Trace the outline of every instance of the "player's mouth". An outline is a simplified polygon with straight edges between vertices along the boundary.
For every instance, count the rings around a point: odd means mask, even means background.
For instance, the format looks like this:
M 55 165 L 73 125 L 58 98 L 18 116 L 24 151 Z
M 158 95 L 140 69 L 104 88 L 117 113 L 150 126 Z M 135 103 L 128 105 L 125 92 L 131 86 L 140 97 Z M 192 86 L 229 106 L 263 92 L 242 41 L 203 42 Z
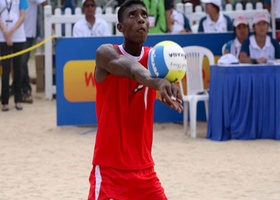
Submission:
M 140 27 L 142 28 L 138 29 L 138 32 L 143 33 L 147 32 L 146 31 L 146 28 L 144 27 Z

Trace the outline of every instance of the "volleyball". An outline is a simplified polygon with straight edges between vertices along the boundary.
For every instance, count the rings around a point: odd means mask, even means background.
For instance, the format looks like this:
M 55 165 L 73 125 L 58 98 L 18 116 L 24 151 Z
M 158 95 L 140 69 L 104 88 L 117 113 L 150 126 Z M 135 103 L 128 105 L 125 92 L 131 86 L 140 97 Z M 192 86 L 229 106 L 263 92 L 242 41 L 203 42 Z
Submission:
M 171 82 L 178 82 L 184 77 L 186 72 L 187 62 L 184 50 L 183 49 L 180 45 L 172 41 L 163 41 L 158 43 L 150 50 L 148 58 L 148 69 L 151 74 L 152 77 L 157 78 L 164 78 Z

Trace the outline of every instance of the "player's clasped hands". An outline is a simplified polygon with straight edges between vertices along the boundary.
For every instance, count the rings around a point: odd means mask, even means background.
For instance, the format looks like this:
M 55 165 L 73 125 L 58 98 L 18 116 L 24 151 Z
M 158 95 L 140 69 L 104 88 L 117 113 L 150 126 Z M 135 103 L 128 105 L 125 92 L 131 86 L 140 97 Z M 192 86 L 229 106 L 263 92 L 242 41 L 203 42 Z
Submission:
M 161 80 L 160 85 L 159 91 L 161 96 L 161 101 L 167 105 L 171 108 L 178 111 L 180 113 L 183 111 L 182 98 L 180 91 L 180 90 L 175 83 L 170 83 L 170 82 L 163 79 L 159 79 Z

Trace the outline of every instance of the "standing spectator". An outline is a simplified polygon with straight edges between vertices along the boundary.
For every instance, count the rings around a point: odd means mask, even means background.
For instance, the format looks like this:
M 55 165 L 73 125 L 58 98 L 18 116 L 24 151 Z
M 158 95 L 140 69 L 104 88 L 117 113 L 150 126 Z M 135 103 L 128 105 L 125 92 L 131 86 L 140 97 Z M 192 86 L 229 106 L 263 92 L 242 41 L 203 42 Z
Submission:
M 26 0 L 10 1 L 5 1 L 1 0 L 0 3 L 0 10 L 3 11 L 1 15 L 0 22 L 0 55 L 2 56 L 21 51 L 24 47 L 24 43 L 26 40 L 24 29 L 25 10 L 27 9 L 28 5 Z M 22 68 L 22 54 L 9 59 L 2 60 L 2 85 L 1 92 L 2 100 L 1 98 L 2 106 L 2 111 L 8 111 L 9 109 L 8 100 L 9 102 L 9 79 L 11 71 L 11 65 L 13 62 L 14 97 L 15 107 L 18 111 L 23 109 L 21 104 L 22 98 L 21 92 Z
M 38 5 L 40 4 L 45 5 L 47 4 L 46 0 L 27 0 L 28 4 L 28 7 L 26 11 L 26 16 L 24 22 L 24 26 L 26 38 L 26 42 L 24 44 L 24 49 L 30 48 L 33 44 L 34 44 L 37 33 L 36 34 L 37 27 Z M 30 56 L 30 52 L 28 52 L 22 55 L 23 70 L 22 68 L 22 101 L 27 103 L 31 103 L 33 102 L 32 95 L 32 89 L 30 84 L 30 80 L 28 67 L 28 63 Z
M 234 27 L 235 39 L 231 40 L 226 43 L 225 51 L 222 53 L 225 54 L 230 53 L 234 55 L 237 58 L 239 58 L 239 54 L 240 52 L 241 46 L 244 40 L 247 39 L 247 38 L 249 34 L 249 26 L 247 18 L 243 15 L 238 15 L 234 20 Z
M 66 0 L 63 7 L 63 11 L 65 11 L 66 8 L 70 8 L 73 15 L 75 13 L 75 9 L 77 6 L 77 0 Z
M 280 57 L 280 50 L 279 43 L 274 39 L 271 36 L 267 35 L 269 28 L 269 22 L 270 22 L 269 18 L 266 13 L 256 13 L 253 18 L 253 26 L 254 34 L 250 36 L 242 43 L 240 54 L 240 62 L 243 63 L 251 63 L 253 64 L 266 63 L 275 59 L 279 59 Z
M 73 36 L 76 37 L 82 37 L 101 36 L 109 36 L 113 33 L 110 32 L 108 23 L 103 19 L 95 16 L 96 6 L 96 4 L 94 0 L 82 0 L 82 9 L 85 14 L 85 17 L 76 22 L 73 28 Z
M 199 23 L 198 32 L 211 33 L 220 33 L 230 31 L 234 30 L 233 29 L 233 25 L 231 20 L 230 17 L 224 14 L 220 11 L 221 5 L 221 0 L 201 0 L 201 4 L 202 2 L 205 8 L 206 16 L 201 19 L 200 19 Z
M 62 9 L 62 13 L 65 13 L 65 11 L 67 8 L 71 9 L 71 13 L 72 15 L 75 14 L 75 10 L 77 6 L 78 0 L 64 0 L 61 2 L 63 6 Z M 65 24 L 62 24 L 62 36 L 65 36 Z

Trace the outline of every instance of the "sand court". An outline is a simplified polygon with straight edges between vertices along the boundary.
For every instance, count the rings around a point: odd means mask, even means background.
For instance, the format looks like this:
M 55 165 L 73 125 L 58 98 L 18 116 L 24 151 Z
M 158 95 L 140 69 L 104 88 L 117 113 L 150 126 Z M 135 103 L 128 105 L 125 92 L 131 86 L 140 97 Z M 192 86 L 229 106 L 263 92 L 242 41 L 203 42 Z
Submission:
M 96 127 L 56 126 L 56 101 L 45 100 L 43 93 L 34 93 L 34 104 L 23 104 L 23 111 L 16 111 L 13 104 L 13 99 L 10 99 L 10 111 L 5 113 L 0 112 L 0 200 L 9 200 L 13 199 L 30 200 L 86 200 L 89 187 L 88 178 L 91 168 L 91 164 Z M 154 136 L 153 155 L 156 164 L 155 168 L 169 199 L 174 200 L 280 200 L 280 142 L 275 140 L 260 140 L 242 141 L 234 140 L 223 142 L 217 142 L 206 139 L 207 122 L 199 122 L 197 138 L 193 139 L 188 136 L 183 135 L 183 125 L 174 123 L 154 124 Z
M 183 124 L 167 123 L 154 125 L 155 135 L 154 140 L 153 153 L 156 164 L 155 168 L 170 200 L 184 200 L 188 199 L 199 200 L 265 200 L 280 200 L 280 142 L 273 140 L 264 140 L 216 142 L 205 139 L 207 127 L 206 122 L 198 122 L 198 138 L 194 139 L 183 135 Z M 0 200 L 21 199 L 35 200 L 42 199 L 64 200 L 69 199 L 73 200 L 86 199 L 89 187 L 88 178 L 91 167 L 92 154 L 95 135 L 95 127 L 76 127 L 70 126 L 56 127 L 56 100 L 49 101 L 44 99 L 43 94 L 35 94 L 33 104 L 24 104 L 24 109 L 21 113 L 12 108 L 6 113 L 0 113 L 1 132 L 0 137 L 0 156 L 1 160 L 0 169 Z

